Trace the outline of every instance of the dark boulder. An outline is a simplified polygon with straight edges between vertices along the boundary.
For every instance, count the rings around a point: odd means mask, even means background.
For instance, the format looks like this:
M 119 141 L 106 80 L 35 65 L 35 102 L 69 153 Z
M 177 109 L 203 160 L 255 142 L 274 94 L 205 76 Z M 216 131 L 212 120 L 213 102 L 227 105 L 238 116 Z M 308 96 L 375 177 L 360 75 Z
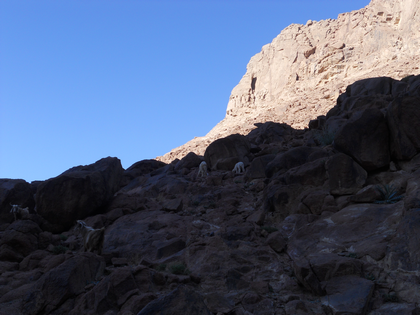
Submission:
M 184 168 L 189 169 L 193 168 L 194 167 L 198 167 L 201 162 L 203 161 L 203 157 L 199 156 L 193 152 L 190 152 L 177 163 L 175 167 L 175 170 L 180 170 Z
M 409 97 L 398 98 L 395 100 L 388 106 L 387 117 L 390 133 L 390 138 L 391 154 L 394 159 L 401 160 L 409 160 L 420 151 L 420 126 L 418 122 L 420 118 L 420 96 L 407 96 Z
M 335 195 L 355 194 L 361 189 L 366 181 L 367 177 L 367 172 L 349 156 L 345 154 L 341 153 L 337 153 L 327 161 L 326 166 L 329 180 L 330 194 Z
M 138 313 L 138 315 L 162 315 L 185 314 L 208 315 L 212 314 L 207 307 L 204 302 L 204 298 L 197 292 L 193 289 L 189 287 L 181 285 L 170 293 L 162 297 L 151 302 Z
M 132 165 L 126 170 L 124 172 L 124 177 L 126 177 L 131 180 L 137 177 L 143 176 L 148 174 L 160 168 L 165 166 L 166 164 L 163 162 L 151 159 L 147 159 L 149 160 L 144 160 L 137 162 Z
M 219 162 L 219 167 L 223 167 L 223 170 L 232 170 L 236 162 L 241 161 L 246 165 L 250 162 L 251 158 L 250 153 L 250 146 L 249 142 L 246 137 L 238 134 L 234 134 L 224 138 L 219 139 L 211 143 L 207 148 L 205 152 L 204 157 L 209 169 L 216 170 Z M 225 163 L 228 159 L 231 163 Z
M 284 141 L 284 137 L 291 134 L 293 129 L 289 126 L 290 125 L 271 122 L 267 122 L 263 123 L 259 123 L 255 124 L 257 128 L 251 131 L 247 136 L 250 142 L 254 143 L 258 145 Z
M 275 175 L 280 175 L 286 172 L 290 169 L 296 167 L 323 157 L 327 157 L 329 154 L 328 152 L 320 148 L 302 146 L 300 147 L 294 148 L 284 153 L 278 154 L 272 161 L 268 163 L 265 172 L 267 177 L 272 177 Z
M 35 204 L 32 189 L 30 184 L 24 180 L 20 179 L 0 179 L 0 223 L 9 223 L 13 220 L 14 216 L 10 212 L 11 208 L 11 204 L 20 206 L 24 208 L 28 207 L 30 211 L 33 211 Z
M 266 155 L 260 156 L 254 159 L 253 160 L 248 168 L 247 167 L 246 174 L 246 178 L 249 179 L 265 178 L 266 174 L 265 170 L 268 164 L 269 163 L 277 156 L 273 154 L 268 154 Z
M 390 161 L 389 138 L 389 132 L 385 117 L 381 111 L 377 109 L 368 109 L 356 113 L 347 121 L 337 133 L 334 139 L 334 145 L 336 149 L 349 155 L 365 169 L 369 171 L 375 170 L 389 165 Z
M 85 291 L 85 285 L 98 281 L 103 274 L 105 263 L 103 258 L 92 253 L 83 253 L 70 258 L 61 264 L 44 274 L 36 283 L 26 295 L 23 302 L 23 309 L 25 314 L 48 314 L 63 305 L 67 300 L 71 299 Z M 69 309 L 67 312 L 59 312 L 62 314 L 68 313 Z
M 38 214 L 54 225 L 55 227 L 53 232 L 61 232 L 68 229 L 73 225 L 75 221 L 97 213 L 106 206 L 114 194 L 119 188 L 123 173 L 123 169 L 119 159 L 109 157 L 100 160 L 93 164 L 86 166 L 81 166 L 75 167 L 54 178 L 48 180 L 39 185 L 36 197 L 37 208 Z
M 39 238 L 38 236 L 42 231 L 39 226 L 35 222 L 28 220 L 17 220 L 8 226 L 8 228 L 1 234 L 0 241 L 0 261 L 20 261 L 32 252 L 38 249 Z

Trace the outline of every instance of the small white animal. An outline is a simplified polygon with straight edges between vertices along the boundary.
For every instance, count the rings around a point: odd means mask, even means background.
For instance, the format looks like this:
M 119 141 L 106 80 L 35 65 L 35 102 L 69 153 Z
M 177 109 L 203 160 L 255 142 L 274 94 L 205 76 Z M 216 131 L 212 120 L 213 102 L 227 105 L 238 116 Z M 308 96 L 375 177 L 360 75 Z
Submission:
M 77 220 L 77 225 L 75 229 L 80 230 L 83 237 L 83 239 L 84 251 L 88 252 L 92 252 L 97 251 L 98 255 L 101 255 L 103 247 L 104 237 L 104 232 L 105 228 L 97 229 L 93 229 L 92 227 L 88 226 L 87 226 L 85 222 L 81 220 Z
M 207 172 L 207 165 L 205 161 L 202 161 L 199 166 L 198 177 L 204 177 L 208 175 Z
M 13 213 L 14 215 L 14 220 L 16 221 L 18 217 L 21 218 L 25 215 L 30 213 L 28 207 L 24 208 L 22 208 L 18 205 L 13 205 L 11 204 L 12 207 L 10 213 Z
M 244 163 L 242 162 L 237 162 L 233 170 L 231 171 L 237 174 L 241 174 L 244 173 Z

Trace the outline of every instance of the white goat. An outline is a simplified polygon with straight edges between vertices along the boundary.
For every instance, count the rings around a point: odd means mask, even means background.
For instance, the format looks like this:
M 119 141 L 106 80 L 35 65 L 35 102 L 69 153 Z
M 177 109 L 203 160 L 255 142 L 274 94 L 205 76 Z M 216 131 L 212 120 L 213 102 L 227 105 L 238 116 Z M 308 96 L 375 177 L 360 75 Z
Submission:
M 102 252 L 104 239 L 104 232 L 105 228 L 97 229 L 93 229 L 92 227 L 88 226 L 87 226 L 85 222 L 81 220 L 77 220 L 76 230 L 80 230 L 83 237 L 83 239 L 84 251 L 88 252 L 92 252 L 97 251 L 97 252 L 99 256 Z
M 231 171 L 237 174 L 241 174 L 244 173 L 244 163 L 242 162 L 238 162 L 237 164 L 236 162 L 234 169 Z
M 22 218 L 24 216 L 29 214 L 29 210 L 28 207 L 24 208 L 23 208 L 18 205 L 14 205 L 10 204 L 12 207 L 10 213 L 13 213 L 15 222 L 19 216 L 19 218 Z
M 206 177 L 204 176 L 208 175 L 207 170 L 207 165 L 205 161 L 202 161 L 199 166 L 198 177 Z

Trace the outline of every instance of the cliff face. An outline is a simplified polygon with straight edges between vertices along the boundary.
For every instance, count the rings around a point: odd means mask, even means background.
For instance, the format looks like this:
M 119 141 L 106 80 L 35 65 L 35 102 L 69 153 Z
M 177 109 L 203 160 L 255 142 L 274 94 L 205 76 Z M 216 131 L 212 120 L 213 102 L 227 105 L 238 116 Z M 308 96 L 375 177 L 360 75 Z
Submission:
M 387 76 L 399 79 L 411 74 L 419 74 L 420 14 L 420 2 L 415 0 L 372 0 L 368 6 L 356 11 L 340 14 L 338 18 L 319 21 L 308 21 L 305 25 L 293 24 L 284 29 L 271 43 L 264 46 L 261 52 L 252 57 L 247 67 L 247 71 L 239 83 L 232 91 L 229 101 L 225 118 L 219 123 L 204 137 L 196 138 L 157 159 L 166 162 L 181 158 L 191 151 L 203 155 L 206 147 L 214 140 L 235 133 L 246 134 L 255 128 L 254 123 L 270 121 L 286 123 L 295 128 L 307 128 L 309 120 L 324 114 L 335 105 L 338 95 L 344 92 L 347 85 L 361 79 L 380 76 Z

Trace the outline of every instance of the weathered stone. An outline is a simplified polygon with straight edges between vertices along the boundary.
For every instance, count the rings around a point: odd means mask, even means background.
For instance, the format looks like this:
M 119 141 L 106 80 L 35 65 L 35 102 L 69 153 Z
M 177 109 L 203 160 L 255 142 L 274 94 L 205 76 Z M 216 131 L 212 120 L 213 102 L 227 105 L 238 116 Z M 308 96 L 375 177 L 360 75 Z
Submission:
M 406 160 L 410 159 L 420 151 L 420 128 L 417 123 L 420 118 L 420 96 L 409 96 L 407 97 L 398 98 L 389 105 L 387 112 L 387 117 L 390 133 L 390 142 L 391 154 L 394 159 L 402 160 Z
M 380 110 L 372 108 L 357 112 L 353 115 L 343 127 L 339 130 L 334 139 L 334 147 L 350 156 L 367 171 L 371 171 L 388 166 L 390 162 L 389 133 L 387 124 L 384 115 Z
M 273 185 L 268 187 L 264 191 L 264 210 L 269 213 L 274 213 L 284 219 L 285 218 L 296 211 L 296 209 L 300 201 L 298 198 L 303 189 L 301 185 Z
M 270 246 L 272 249 L 278 253 L 280 253 L 285 250 L 287 243 L 283 236 L 281 232 L 277 231 L 278 232 L 274 232 L 269 235 L 266 241 L 266 244 Z
M 331 279 L 337 277 L 348 275 L 353 275 L 362 276 L 362 263 L 358 260 L 354 258 L 344 257 L 333 254 L 327 253 L 321 254 L 315 254 L 308 257 L 312 270 L 320 281 L 326 281 Z
M 246 175 L 247 179 L 250 179 L 265 178 L 266 176 L 265 170 L 267 165 L 275 158 L 275 154 L 268 154 L 270 155 L 265 155 L 258 157 L 254 159 L 253 160 L 250 165 L 247 169 L 246 171 Z
M 281 124 L 268 121 L 269 122 L 255 124 L 257 127 L 250 132 L 247 137 L 254 143 L 258 145 L 270 143 L 280 142 L 285 140 L 285 136 L 290 135 L 291 133 L 291 127 L 286 124 Z
M 227 271 L 226 280 L 226 287 L 230 290 L 240 290 L 248 288 L 251 284 L 246 280 L 244 279 L 244 275 L 239 271 L 235 269 L 231 269 Z
M 326 296 L 322 297 L 322 303 L 329 309 L 332 314 L 346 314 L 363 315 L 367 313 L 368 305 L 372 295 L 374 287 L 374 283 L 366 279 L 355 276 L 345 276 L 334 278 L 328 281 L 326 285 Z
M 222 295 L 222 294 L 216 292 L 205 295 L 206 296 L 204 300 L 206 305 L 211 312 L 215 314 L 220 313 L 229 313 L 235 306 L 234 301 L 231 299 Z
M 296 277 L 303 286 L 314 293 L 320 296 L 324 295 L 325 291 L 322 286 L 321 283 L 312 270 L 309 262 L 305 259 L 293 257 L 293 269 Z
M 11 205 L 18 205 L 23 208 L 29 207 L 31 213 L 35 205 L 31 185 L 25 181 L 20 179 L 0 179 L 0 223 L 9 223 L 13 221 L 14 217 L 10 212 L 11 208 Z
M 354 195 L 350 196 L 349 201 L 353 202 L 366 203 L 366 202 L 371 203 L 375 201 L 380 199 L 381 196 L 377 186 L 375 185 L 368 185 L 359 191 Z
M 47 314 L 59 307 L 69 299 L 84 292 L 84 287 L 90 282 L 99 280 L 103 273 L 105 265 L 103 258 L 91 253 L 85 253 L 75 256 L 67 260 L 55 268 L 46 273 L 38 280 L 33 288 L 28 292 L 26 297 L 23 302 L 23 309 L 26 314 L 38 314 L 42 311 Z
M 89 281 L 94 285 L 93 289 L 83 296 L 83 298 L 79 299 L 73 309 L 69 314 L 72 315 L 88 313 L 103 314 L 111 310 L 118 312 L 122 306 L 133 296 L 139 295 L 140 292 L 133 275 L 129 267 L 125 267 L 116 270 L 109 276 L 107 278 L 100 281 Z
M 238 134 L 234 134 L 229 136 L 215 141 L 208 146 L 205 152 L 204 157 L 209 169 L 216 170 L 216 166 L 219 160 L 234 158 L 247 164 L 250 162 L 250 145 L 248 141 L 245 137 Z M 231 170 L 230 165 L 229 166 L 229 170 Z M 232 167 L 233 170 L 234 163 Z
M 206 306 L 204 302 L 204 298 L 197 292 L 190 288 L 186 286 L 181 285 L 170 293 L 162 297 L 151 302 L 144 307 L 137 315 L 158 315 L 189 314 L 206 315 L 210 315 L 212 314 Z
M 235 240 L 241 240 L 246 239 L 253 229 L 253 226 L 248 223 L 242 226 L 231 226 L 227 227 L 226 232 L 224 235 L 224 238 L 230 241 Z
M 306 146 L 294 148 L 284 153 L 278 155 L 270 162 L 268 164 L 266 168 L 266 177 L 272 177 L 275 175 L 282 175 L 290 169 L 304 164 L 312 161 L 319 158 L 319 152 L 324 150 L 319 148 L 307 147 Z
M 284 310 L 286 314 L 287 315 L 307 315 L 324 314 L 324 312 L 321 307 L 318 307 L 312 303 L 308 302 L 309 301 L 296 300 L 292 300 L 286 304 Z
M 105 207 L 115 192 L 119 189 L 123 171 L 120 160 L 116 158 L 103 158 L 92 165 L 75 167 L 54 178 L 48 180 L 39 185 L 36 196 L 37 210 L 40 215 L 56 226 L 55 232 L 61 232 L 71 227 L 77 219 L 82 219 L 88 216 L 96 213 Z
M 361 189 L 365 182 L 367 177 L 367 172 L 358 164 L 350 157 L 342 153 L 338 153 L 329 159 L 326 164 L 327 172 L 329 179 L 330 194 L 335 195 L 353 194 Z
M 24 257 L 28 255 L 32 252 L 38 249 L 38 236 L 41 231 L 40 227 L 34 222 L 27 220 L 18 220 L 9 225 L 0 239 L 0 259 L 8 261 L 20 261 Z M 10 251 L 16 252 L 12 256 Z
M 162 246 L 157 249 L 157 254 L 156 258 L 159 259 L 167 257 L 179 252 L 180 251 L 184 249 L 186 245 L 185 241 L 184 241 L 180 239 L 175 239 L 177 240 L 172 240 L 170 241 L 166 244 Z
M 175 167 L 176 170 L 180 170 L 184 168 L 190 169 L 194 167 L 198 167 L 203 160 L 203 157 L 201 157 L 197 155 L 193 152 L 190 152 L 177 163 Z
M 400 269 L 411 271 L 419 270 L 420 266 L 420 248 L 418 240 L 420 233 L 420 207 L 415 209 L 411 209 L 404 217 L 396 230 L 397 236 L 388 244 L 387 251 L 387 261 L 391 270 Z M 419 297 L 420 299 L 420 292 L 418 292 Z
M 164 202 L 162 206 L 163 210 L 166 211 L 172 211 L 177 212 L 182 211 L 183 206 L 183 202 L 181 198 L 178 198 L 174 199 L 170 199 Z
M 409 305 L 398 303 L 386 303 L 379 308 L 369 313 L 369 314 L 374 315 L 396 315 L 394 314 L 403 315 L 410 315 L 418 313 L 418 308 L 414 305 L 416 304 L 407 304 Z
M 297 167 L 295 167 L 287 171 L 284 175 L 279 178 L 284 181 L 287 185 L 291 185 L 295 184 L 305 186 L 305 185 L 316 186 L 322 186 L 327 179 L 326 166 L 325 166 L 327 158 L 321 158 L 311 162 L 309 162 Z
M 162 162 L 154 160 L 143 160 L 138 162 L 137 162 L 132 165 L 126 170 L 125 170 L 123 174 L 123 178 L 121 182 L 121 186 L 125 186 L 126 185 L 135 178 L 147 175 L 156 170 L 161 168 L 165 166 L 166 164 Z

